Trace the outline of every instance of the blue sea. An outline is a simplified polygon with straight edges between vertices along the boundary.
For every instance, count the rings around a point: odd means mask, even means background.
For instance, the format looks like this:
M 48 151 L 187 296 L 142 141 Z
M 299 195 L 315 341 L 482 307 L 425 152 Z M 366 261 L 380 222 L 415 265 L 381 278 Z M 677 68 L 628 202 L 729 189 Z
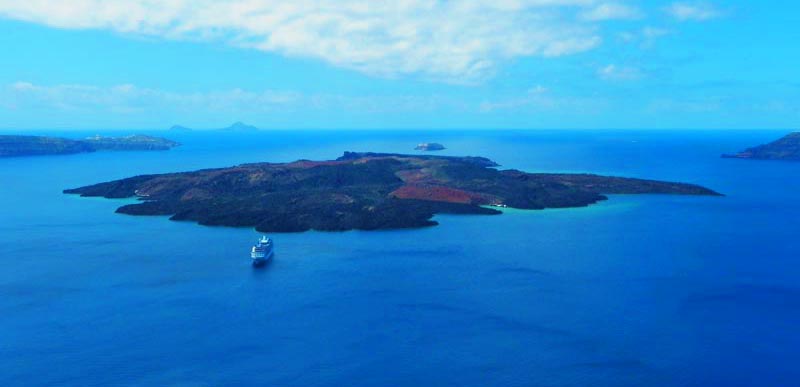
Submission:
M 0 386 L 761 386 L 794 386 L 800 381 L 800 163 L 721 159 L 719 155 L 775 139 L 786 133 L 773 131 L 266 131 L 256 134 L 189 133 L 167 135 L 185 144 L 168 152 L 104 152 L 74 155 L 0 159 Z M 344 151 L 411 152 L 416 142 L 439 141 L 449 148 L 440 154 L 486 156 L 508 168 L 544 172 L 586 172 L 697 183 L 724 193 L 725 197 L 619 196 L 587 208 L 536 211 L 508 210 L 501 216 L 436 216 L 439 227 L 394 231 L 311 232 L 273 235 L 277 251 L 274 261 L 260 271 L 252 269 L 247 252 L 259 235 L 253 229 L 209 227 L 157 217 L 117 215 L 113 210 L 129 201 L 62 195 L 61 190 L 136 175 L 228 166 L 249 162 L 336 158 Z M 96 133 L 62 133 L 77 137 Z

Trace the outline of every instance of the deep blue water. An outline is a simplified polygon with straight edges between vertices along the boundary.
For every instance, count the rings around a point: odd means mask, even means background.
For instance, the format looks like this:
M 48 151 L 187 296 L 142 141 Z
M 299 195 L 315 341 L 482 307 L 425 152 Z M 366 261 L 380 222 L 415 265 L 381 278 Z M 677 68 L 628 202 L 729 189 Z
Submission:
M 0 386 L 208 386 L 231 385 L 294 386 L 665 386 L 798 385 L 800 350 L 800 237 L 800 163 L 725 160 L 717 156 L 776 138 L 784 133 L 765 131 L 692 131 L 345 132 L 283 132 L 229 136 L 206 134 L 173 135 L 185 145 L 170 152 L 102 153 L 0 160 Z M 214 228 L 169 221 L 164 217 L 135 217 L 113 214 L 122 201 L 82 198 L 60 194 L 62 189 L 139 174 L 225 166 L 246 162 L 333 158 L 345 150 L 407 152 L 419 141 L 440 141 L 450 148 L 443 154 L 488 156 L 507 167 L 535 171 L 591 172 L 699 183 L 722 192 L 727 197 L 613 196 L 609 201 L 584 209 L 509 212 L 500 216 L 438 216 L 439 227 L 402 231 L 276 234 L 277 256 L 264 270 L 252 270 L 246 251 L 259 235 L 250 229 Z

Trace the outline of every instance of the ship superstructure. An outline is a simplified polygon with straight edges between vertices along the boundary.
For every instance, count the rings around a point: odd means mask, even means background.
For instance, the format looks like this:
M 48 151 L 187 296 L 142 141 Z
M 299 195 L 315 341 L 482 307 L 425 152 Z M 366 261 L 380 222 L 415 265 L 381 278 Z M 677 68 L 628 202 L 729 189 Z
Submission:
M 258 266 L 263 264 L 273 258 L 274 252 L 274 246 L 273 241 L 265 236 L 262 236 L 257 243 L 257 244 L 252 247 L 251 252 L 251 258 L 254 266 Z

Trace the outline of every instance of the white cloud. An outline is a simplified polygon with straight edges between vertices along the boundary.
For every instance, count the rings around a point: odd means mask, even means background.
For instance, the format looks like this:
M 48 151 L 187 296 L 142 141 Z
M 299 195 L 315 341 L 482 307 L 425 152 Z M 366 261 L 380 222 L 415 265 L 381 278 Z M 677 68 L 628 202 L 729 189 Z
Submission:
M 556 102 L 548 93 L 548 89 L 540 85 L 538 85 L 529 89 L 525 95 L 509 97 L 495 100 L 485 100 L 479 104 L 478 110 L 482 113 L 491 113 L 496 111 L 517 109 L 526 107 L 547 108 L 554 106 Z
M 316 58 L 336 66 L 387 77 L 409 74 L 450 82 L 471 83 L 480 81 L 492 75 L 500 64 L 511 59 L 529 56 L 554 57 L 584 52 L 598 46 L 601 41 L 597 26 L 585 20 L 629 19 L 638 16 L 638 11 L 619 2 L 608 3 L 597 0 L 472 0 L 468 1 L 426 0 L 373 1 L 365 0 L 299 0 L 289 1 L 267 0 L 24 0 L 0 0 L 0 17 L 38 23 L 58 28 L 79 29 L 101 29 L 173 39 L 213 41 L 292 56 Z
M 535 113 L 573 111 L 578 111 L 584 114 L 592 114 L 602 111 L 607 105 L 607 101 L 601 98 L 580 96 L 568 96 L 558 95 L 552 92 L 549 88 L 539 85 L 529 88 L 524 95 L 509 96 L 493 99 L 487 99 L 479 103 L 477 111 L 483 114 L 490 114 L 511 111 L 521 113 Z
M 724 108 L 727 101 L 719 97 L 707 97 L 705 98 L 686 98 L 682 99 L 664 98 L 657 99 L 649 103 L 647 107 L 647 111 L 662 113 L 674 113 L 697 114 L 718 112 Z
M 642 29 L 642 36 L 646 39 L 656 39 L 670 34 L 672 32 L 666 29 L 654 27 L 646 27 Z
M 637 31 L 628 31 L 617 34 L 620 40 L 626 43 L 638 44 L 643 48 L 649 48 L 653 46 L 658 39 L 672 34 L 672 31 L 667 29 L 649 26 Z
M 541 85 L 531 86 L 524 94 L 508 96 L 492 100 L 465 96 L 441 95 L 359 95 L 304 93 L 282 90 L 264 90 L 256 91 L 237 89 L 182 93 L 123 84 L 104 87 L 84 84 L 39 85 L 26 82 L 17 82 L 0 89 L 0 106 L 17 111 L 47 111 L 48 115 L 77 117 L 106 116 L 110 115 L 133 119 L 138 119 L 144 116 L 171 117 L 194 117 L 200 112 L 206 117 L 231 117 L 238 120 L 242 117 L 262 116 L 271 117 L 276 115 L 298 117 L 321 112 L 325 114 L 345 112 L 362 116 L 407 113 L 421 114 L 448 111 L 464 114 L 479 113 L 483 114 L 509 110 L 555 111 L 561 109 L 577 109 L 581 111 L 595 111 L 600 105 L 596 98 L 562 96 L 553 94 L 549 88 Z
M 16 82 L 8 87 L 15 107 L 42 107 L 64 111 L 91 112 L 109 112 L 117 114 L 125 114 L 144 113 L 156 110 L 162 110 L 164 106 L 180 111 L 194 112 L 199 109 L 203 111 L 268 111 L 289 108 L 303 97 L 298 93 L 270 90 L 255 92 L 235 89 L 205 93 L 178 93 L 147 88 L 142 88 L 129 84 L 124 84 L 107 87 L 102 87 L 91 85 L 67 84 L 48 86 L 37 85 L 27 82 Z
M 674 18 L 680 21 L 703 21 L 717 18 L 722 16 L 722 12 L 710 3 L 704 2 L 697 2 L 693 3 L 683 2 L 676 2 L 665 8 L 665 11 Z
M 609 81 L 627 81 L 638 80 L 644 77 L 644 73 L 639 68 L 627 66 L 618 66 L 614 64 L 610 64 L 599 69 L 597 73 L 601 79 Z
M 129 84 L 102 86 L 79 84 L 38 85 L 27 82 L 17 82 L 0 89 L 0 107 L 20 111 L 46 111 L 54 114 L 63 113 L 76 113 L 81 117 L 97 114 L 119 115 L 133 118 L 155 114 L 169 113 L 178 116 L 194 116 L 200 112 L 214 116 L 237 117 L 259 114 L 297 114 L 301 116 L 314 111 L 338 112 L 345 111 L 361 115 L 404 112 L 429 112 L 444 108 L 467 109 L 464 100 L 447 96 L 431 95 L 357 95 L 318 93 L 307 94 L 289 90 L 245 90 L 239 88 L 201 92 L 178 92 L 149 88 L 144 88 Z
M 620 20 L 633 20 L 642 18 L 643 14 L 639 9 L 620 3 L 602 3 L 585 11 L 580 14 L 581 18 L 591 21 Z

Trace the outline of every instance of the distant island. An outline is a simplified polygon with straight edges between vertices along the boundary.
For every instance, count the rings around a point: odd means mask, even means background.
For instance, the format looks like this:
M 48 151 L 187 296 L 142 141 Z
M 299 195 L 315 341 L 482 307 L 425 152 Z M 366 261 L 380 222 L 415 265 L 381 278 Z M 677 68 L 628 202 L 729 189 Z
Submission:
M 143 135 L 134 135 L 122 137 L 107 137 L 97 135 L 79 141 L 91 146 L 95 151 L 106 150 L 120 151 L 141 150 L 168 150 L 180 145 L 178 142 L 159 137 Z
M 236 122 L 226 128 L 220 129 L 224 131 L 237 132 L 252 132 L 260 130 L 257 127 L 240 122 Z
M 184 126 L 178 125 L 174 125 L 168 129 L 169 131 L 174 132 L 188 132 L 192 131 L 192 129 Z
M 255 132 L 261 130 L 255 126 L 246 124 L 242 122 L 236 122 L 225 128 L 209 129 L 204 130 L 207 131 L 212 131 L 235 132 L 240 133 Z M 174 132 L 188 132 L 195 130 L 181 125 L 174 125 L 167 130 Z
M 800 161 L 800 132 L 794 132 L 770 143 L 750 148 L 738 153 L 732 155 L 728 154 L 722 155 L 723 158 L 758 159 L 759 160 L 777 160 Z
M 367 230 L 422 227 L 436 225 L 431 218 L 437 213 L 471 214 L 497 214 L 501 212 L 489 206 L 531 209 L 582 207 L 607 199 L 603 194 L 651 194 L 720 195 L 713 191 L 697 185 L 585 174 L 548 174 L 496 169 L 497 164 L 483 157 L 454 157 L 345 152 L 343 156 L 331 161 L 300 160 L 288 163 L 259 163 L 189 172 L 139 176 L 63 191 L 89 197 L 121 198 L 138 197 L 142 202 L 119 207 L 117 213 L 136 215 L 171 215 L 171 220 L 189 220 L 205 225 L 252 227 L 264 232 L 294 232 L 310 230 Z
M 445 148 L 442 144 L 436 143 L 419 143 L 415 148 L 415 150 L 428 151 L 435 151 L 444 150 Z
M 136 135 L 121 137 L 113 137 L 95 136 L 79 140 L 56 137 L 34 136 L 0 135 L 0 157 L 8 157 L 70 154 L 100 151 L 168 150 L 181 144 L 164 138 L 142 135 Z

